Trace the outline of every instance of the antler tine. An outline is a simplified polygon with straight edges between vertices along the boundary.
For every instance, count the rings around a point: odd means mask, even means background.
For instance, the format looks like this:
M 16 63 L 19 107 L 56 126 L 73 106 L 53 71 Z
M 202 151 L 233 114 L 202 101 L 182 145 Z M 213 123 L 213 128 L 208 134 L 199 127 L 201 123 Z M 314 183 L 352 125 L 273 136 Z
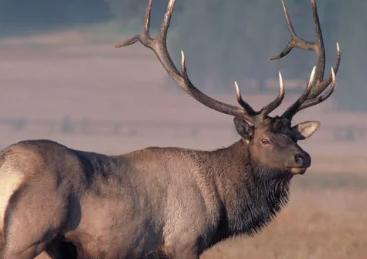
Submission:
M 234 83 L 235 84 L 236 94 L 236 98 L 238 102 L 245 111 L 249 114 L 253 116 L 257 115 L 257 113 L 248 103 L 243 100 L 241 93 L 240 88 L 236 80 Z
M 292 105 L 283 113 L 282 117 L 284 117 L 290 119 L 294 116 L 294 114 L 298 111 L 301 106 L 307 99 L 311 91 L 313 85 L 316 79 L 315 74 L 316 76 L 316 67 L 317 66 L 313 67 L 307 87 L 303 93 L 297 100 L 293 105 Z
M 144 24 L 144 34 L 148 36 L 149 36 L 150 30 L 150 24 L 151 18 L 152 6 L 153 0 L 148 0 L 148 2 L 147 7 L 145 11 Z
M 313 16 L 314 26 L 315 31 L 317 39 L 316 40 L 313 44 L 314 46 L 314 50 L 318 56 L 317 61 L 315 76 L 317 81 L 316 81 L 314 86 L 310 94 L 315 94 L 317 88 L 318 88 L 317 84 L 322 81 L 324 77 L 325 65 L 325 61 L 326 59 L 324 43 L 322 31 L 319 17 L 317 7 L 316 0 L 311 0 L 311 4 Z
M 331 69 L 331 75 L 332 79 L 331 82 L 330 87 L 326 88 L 328 89 L 324 91 L 323 95 L 318 96 L 312 99 L 309 99 L 304 102 L 298 109 L 298 111 L 300 111 L 307 108 L 318 104 L 328 99 L 332 94 L 335 90 L 336 86 L 336 71 L 335 73 L 333 66 Z
M 312 51 L 315 47 L 315 44 L 311 42 L 308 42 L 301 38 L 296 35 L 293 24 L 288 12 L 288 10 L 284 1 L 285 0 L 281 0 L 283 11 L 289 32 L 291 36 L 291 38 L 287 45 L 282 51 L 281 53 L 272 57 L 271 60 L 275 60 L 280 59 L 288 55 L 294 48 L 298 48 Z
M 148 0 L 145 16 L 144 30 L 142 34 L 133 37 L 121 43 L 116 45 L 116 47 L 122 47 L 131 45 L 139 41 L 145 46 L 152 49 L 167 72 L 180 87 L 187 93 L 195 99 L 206 106 L 219 112 L 244 119 L 250 122 L 254 122 L 253 115 L 249 114 L 245 109 L 239 107 L 224 103 L 208 96 L 195 87 L 188 76 L 185 56 L 183 50 L 181 53 L 181 71 L 178 70 L 169 54 L 166 41 L 169 28 L 176 1 L 177 0 L 169 0 L 162 24 L 161 23 L 159 34 L 157 38 L 152 38 L 149 34 L 150 20 L 152 5 L 152 0 Z
M 266 116 L 276 109 L 276 108 L 280 106 L 280 105 L 284 99 L 285 95 L 285 90 L 283 78 L 281 73 L 279 71 L 279 93 L 277 97 L 269 104 L 262 109 L 260 113 L 265 117 Z
M 204 94 L 193 85 L 188 75 L 185 55 L 183 51 L 181 51 L 181 75 L 182 77 L 175 79 L 176 81 L 184 90 L 186 92 L 197 100 L 201 103 L 208 107 L 225 114 L 231 115 L 245 119 L 248 121 L 253 123 L 255 121 L 253 116 L 256 114 L 249 104 L 246 108 L 241 108 L 217 101 L 210 97 Z M 177 76 L 173 74 L 171 76 L 175 78 Z M 183 81 L 182 83 L 181 78 Z
M 291 37 L 290 41 L 282 52 L 271 59 L 274 60 L 282 58 L 289 54 L 294 48 L 302 49 L 310 51 L 314 51 L 317 55 L 316 76 L 317 80 L 322 81 L 324 75 L 325 63 L 325 53 L 323 37 L 319 18 L 317 10 L 316 1 L 314 0 L 310 0 L 312 8 L 315 32 L 317 37 L 317 41 L 311 42 L 307 41 L 301 38 L 295 33 L 294 28 L 285 3 L 284 0 L 281 0 L 282 5 L 284 14 L 286 21 Z M 315 84 L 317 83 L 315 80 Z
M 310 97 L 315 97 L 321 93 L 331 84 L 333 80 L 333 77 L 332 72 L 325 81 L 320 82 L 320 84 L 318 88 L 322 91 L 315 92 L 310 94 Z M 339 42 L 337 42 L 336 45 L 336 54 L 337 52 L 335 64 L 333 67 L 333 70 L 335 73 L 336 76 L 339 71 L 341 60 L 341 56 L 342 54 Z
M 176 0 L 169 0 L 169 4 L 168 2 L 167 8 L 162 24 L 161 23 L 160 34 L 159 36 L 164 44 L 166 41 L 167 36 L 169 27 L 171 22 L 172 15 L 174 10 Z
M 291 118 L 301 109 L 298 108 L 304 109 L 300 100 L 307 103 L 307 108 L 318 103 L 317 101 L 309 101 L 309 99 L 326 100 L 322 97 L 316 98 L 321 94 L 329 87 L 333 80 L 333 76 L 331 73 L 326 80 L 324 80 L 325 62 L 326 60 L 324 43 L 322 31 L 319 16 L 318 14 L 316 0 L 310 0 L 313 14 L 314 27 L 316 36 L 317 39 L 313 42 L 307 41 L 301 38 L 296 34 L 286 6 L 284 0 L 281 0 L 284 14 L 288 29 L 291 35 L 291 39 L 285 48 L 280 54 L 273 57 L 272 60 L 283 58 L 291 52 L 295 48 L 316 52 L 317 60 L 314 74 L 315 80 L 312 80 L 312 85 L 308 84 L 306 91 L 308 91 L 308 95 L 305 99 L 303 95 L 282 115 Z M 341 53 L 339 44 L 337 42 L 337 57 L 334 69 L 335 75 L 339 70 L 341 58 Z
M 139 41 L 142 44 L 147 47 L 152 48 L 153 43 L 153 39 L 150 35 L 150 25 L 152 8 L 153 0 L 148 0 L 148 3 L 145 11 L 144 24 L 144 29 L 142 33 L 134 36 L 122 42 L 115 45 L 116 48 L 120 48 L 132 45 Z

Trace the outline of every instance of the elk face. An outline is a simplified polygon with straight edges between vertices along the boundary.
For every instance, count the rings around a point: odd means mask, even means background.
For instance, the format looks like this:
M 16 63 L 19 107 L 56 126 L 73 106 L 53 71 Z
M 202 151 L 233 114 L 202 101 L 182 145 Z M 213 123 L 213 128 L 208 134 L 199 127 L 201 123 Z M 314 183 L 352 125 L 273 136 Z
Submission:
M 259 122 L 254 125 L 250 125 L 247 121 L 236 118 L 234 120 L 235 125 L 238 132 L 246 143 L 247 142 L 252 161 L 254 163 L 262 167 L 293 174 L 304 174 L 306 170 L 311 164 L 311 158 L 308 153 L 303 150 L 297 143 L 298 141 L 310 137 L 319 128 L 320 122 L 304 122 L 292 127 L 289 120 L 283 119 L 278 117 L 274 118 L 269 117 Z

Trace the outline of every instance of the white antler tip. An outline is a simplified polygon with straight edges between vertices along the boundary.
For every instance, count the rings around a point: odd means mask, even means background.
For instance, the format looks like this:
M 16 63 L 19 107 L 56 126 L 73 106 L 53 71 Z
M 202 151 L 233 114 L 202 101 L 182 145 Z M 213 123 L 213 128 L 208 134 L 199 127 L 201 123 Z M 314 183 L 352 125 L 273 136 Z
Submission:
M 281 72 L 279 72 L 279 79 L 280 87 L 281 91 L 284 91 L 284 83 L 283 78 Z
M 283 78 L 281 72 L 278 73 L 279 77 L 279 80 L 282 85 L 283 83 Z
M 171 9 L 173 5 L 175 5 L 176 0 L 170 0 L 169 2 L 169 6 Z
M 336 43 L 337 52 L 340 52 L 341 50 L 339 42 Z
M 183 50 L 181 50 L 181 66 L 183 70 L 186 70 L 186 67 L 185 54 Z
M 234 84 L 237 92 L 241 91 L 240 90 L 239 86 L 237 81 L 234 81 Z
M 315 74 L 316 72 L 317 67 L 315 65 L 312 69 L 312 74 Z
M 235 81 L 234 84 L 235 86 L 237 99 L 240 99 L 241 97 L 241 92 L 237 81 Z
M 312 83 L 314 81 L 316 73 L 316 66 L 314 66 L 311 73 L 310 78 L 310 83 Z
M 285 7 L 285 4 L 284 0 L 281 0 L 282 6 Z
M 331 67 L 332 82 L 335 86 L 336 83 L 336 74 L 333 67 Z

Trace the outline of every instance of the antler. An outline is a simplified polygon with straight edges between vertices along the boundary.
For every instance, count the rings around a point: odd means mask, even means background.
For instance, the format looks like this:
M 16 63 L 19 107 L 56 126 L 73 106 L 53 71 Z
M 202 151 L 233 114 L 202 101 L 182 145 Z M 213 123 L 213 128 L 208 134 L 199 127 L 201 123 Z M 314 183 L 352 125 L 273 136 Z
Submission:
M 295 48 L 316 52 L 317 58 L 317 62 L 311 74 L 310 80 L 306 89 L 300 98 L 284 112 L 282 116 L 290 119 L 299 111 L 318 104 L 329 98 L 335 89 L 336 85 L 336 75 L 339 69 L 341 58 L 341 53 L 339 44 L 337 42 L 337 56 L 335 66 L 331 68 L 331 72 L 327 79 L 324 80 L 325 62 L 325 51 L 322 31 L 317 9 L 316 0 L 310 0 L 313 13 L 313 17 L 315 32 L 317 37 L 316 41 L 312 42 L 307 41 L 301 38 L 296 34 L 286 6 L 284 0 L 281 0 L 282 6 L 289 32 L 292 38 L 282 52 L 278 55 L 273 57 L 272 60 L 283 58 L 291 52 Z
M 241 118 L 253 123 L 255 122 L 255 117 L 259 115 L 265 116 L 279 106 L 284 97 L 284 85 L 280 74 L 280 92 L 278 97 L 271 103 L 265 107 L 259 112 L 254 111 L 250 105 L 243 100 L 237 83 L 235 83 L 236 87 L 237 99 L 241 107 L 239 107 L 224 103 L 206 95 L 193 85 L 188 75 L 185 56 L 183 50 L 181 53 L 181 70 L 179 71 L 172 60 L 167 48 L 167 35 L 176 0 L 169 0 L 162 24 L 157 37 L 153 39 L 150 35 L 150 20 L 153 0 L 148 0 L 148 4 L 146 9 L 145 16 L 144 29 L 142 33 L 131 38 L 115 46 L 118 48 L 128 46 L 133 44 L 139 41 L 143 45 L 149 48 L 154 52 L 165 69 L 181 88 L 195 99 L 206 106 L 219 112 Z
M 242 98 L 241 94 L 240 89 L 237 82 L 235 82 L 236 92 L 236 96 L 239 103 L 242 107 L 248 111 L 248 113 L 254 116 L 257 116 L 262 119 L 264 118 L 278 107 L 279 107 L 283 100 L 284 100 L 285 92 L 284 82 L 282 76 L 282 75 L 279 71 L 279 93 L 277 97 L 270 103 L 264 107 L 258 112 L 254 111 L 251 107 L 251 106 L 246 103 Z

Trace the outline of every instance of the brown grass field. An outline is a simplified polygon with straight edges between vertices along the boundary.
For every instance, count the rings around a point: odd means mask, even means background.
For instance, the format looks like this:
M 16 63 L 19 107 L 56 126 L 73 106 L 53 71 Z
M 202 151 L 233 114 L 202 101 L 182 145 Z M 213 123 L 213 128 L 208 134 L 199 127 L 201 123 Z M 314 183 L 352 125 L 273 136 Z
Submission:
M 280 258 L 289 259 L 329 258 L 342 259 L 347 258 L 362 259 L 367 257 L 367 240 L 366 236 L 367 226 L 366 200 L 367 200 L 366 182 L 367 178 L 353 176 L 331 175 L 324 177 L 313 175 L 306 175 L 304 179 L 296 179 L 291 189 L 291 201 L 270 226 L 254 237 L 242 237 L 226 241 L 205 253 L 201 258 L 234 258 Z
M 209 110 L 196 103 L 166 80 L 163 70 L 148 50 L 138 47 L 122 50 L 116 50 L 105 41 L 98 39 L 92 44 L 86 35 L 71 31 L 62 33 L 23 38 L 13 38 L 0 41 L 0 80 L 2 92 L 0 96 L 0 144 L 1 148 L 23 139 L 46 138 L 56 140 L 74 148 L 112 154 L 116 154 L 153 145 L 164 146 L 179 146 L 203 149 L 213 149 L 228 145 L 238 139 L 232 127 L 232 119 Z M 313 139 L 301 144 L 313 156 L 313 166 L 306 175 L 295 178 L 291 187 L 290 202 L 267 228 L 253 237 L 236 237 L 219 244 L 203 254 L 202 258 L 209 259 L 226 258 L 327 259 L 349 258 L 360 259 L 367 258 L 367 162 L 366 143 L 367 115 L 336 112 L 332 101 L 304 113 L 298 119 L 321 119 L 323 126 Z M 253 95 L 245 97 L 257 107 L 269 100 L 270 96 Z M 338 137 L 338 132 L 346 127 L 353 130 L 352 137 L 345 139 Z M 209 94 L 229 102 L 234 99 L 231 93 L 219 95 L 215 92 Z M 287 104 L 296 97 L 287 95 Z M 191 73 L 195 80 L 195 70 Z

